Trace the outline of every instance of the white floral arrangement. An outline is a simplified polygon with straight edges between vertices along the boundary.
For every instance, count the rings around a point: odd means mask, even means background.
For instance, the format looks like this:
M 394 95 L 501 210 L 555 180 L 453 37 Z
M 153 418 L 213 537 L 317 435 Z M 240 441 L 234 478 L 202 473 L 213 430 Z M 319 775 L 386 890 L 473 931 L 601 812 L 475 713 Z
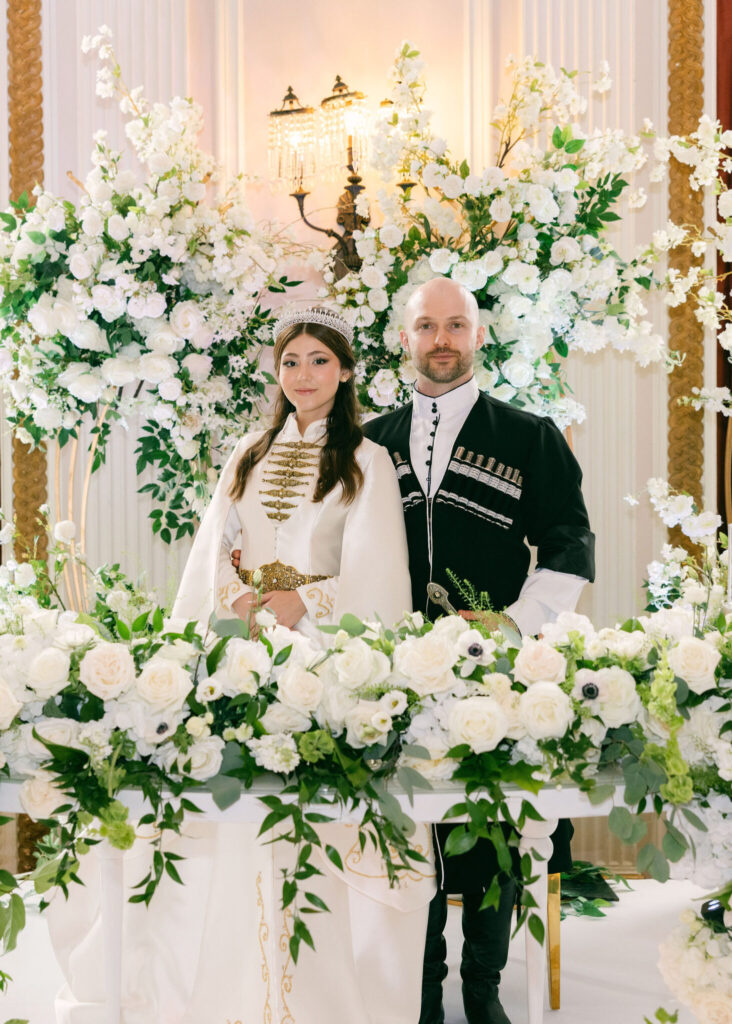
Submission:
M 186 810 L 195 809 L 195 790 L 205 784 L 221 807 L 233 802 L 261 773 L 276 773 L 295 800 L 268 795 L 269 822 L 301 850 L 320 841 L 307 821 L 308 805 L 321 799 L 360 806 L 392 878 L 422 856 L 410 846 L 411 825 L 384 788 L 391 780 L 409 793 L 443 779 L 459 780 L 461 800 L 476 806 L 468 821 L 454 828 L 447 850 L 466 851 L 482 836 L 509 850 L 503 833 L 491 835 L 485 822 L 500 818 L 517 827 L 504 795 L 507 782 L 533 792 L 550 782 L 571 780 L 599 801 L 614 789 L 598 782 L 597 771 L 614 765 L 622 775 L 625 802 L 610 813 L 610 828 L 627 842 L 643 841 L 648 828 L 639 813 L 651 807 L 666 815 L 662 847 L 646 841 L 639 851 L 638 868 L 664 881 L 674 869 L 692 875 L 709 842 L 716 843 L 720 871 L 726 867 L 713 813 L 732 793 L 732 763 L 728 734 L 731 728 L 732 616 L 726 608 L 710 632 L 698 636 L 690 611 L 670 619 L 668 608 L 614 628 L 595 629 L 587 617 L 566 613 L 545 628 L 543 639 L 524 638 L 519 646 L 480 624 L 450 615 L 431 624 L 415 612 L 391 628 L 347 615 L 331 631 L 327 651 L 278 624 L 262 609 L 256 640 L 239 620 L 203 624 L 172 621 L 114 567 L 91 572 L 97 604 L 87 616 L 64 610 L 57 585 L 71 555 L 72 524 L 58 523 L 48 565 L 38 558 L 0 570 L 0 771 L 22 781 L 21 800 L 30 815 L 56 824 L 32 877 L 39 891 L 72 882 L 77 858 L 100 837 L 124 849 L 134 840 L 123 789 L 142 786 L 155 828 L 158 859 L 134 899 L 150 900 L 164 873 L 177 881 L 174 851 L 162 846 L 162 835 L 179 830 Z M 18 899 L 17 882 L 0 877 L 0 914 Z M 284 878 L 304 937 L 297 878 Z M 524 916 L 538 934 L 542 924 L 527 905 Z M 5 937 L 14 942 L 21 918 Z
M 681 916 L 682 922 L 660 946 L 659 968 L 672 994 L 695 1014 L 699 1024 L 732 1024 L 732 935 L 729 929 L 732 924 L 732 914 L 728 911 L 724 914 L 727 927 L 716 928 L 693 911 L 687 909 Z
M 48 437 L 63 445 L 78 434 L 84 420 L 97 423 L 96 467 L 101 463 L 112 422 L 140 416 L 144 424 L 137 452 L 138 473 L 150 464 L 156 469 L 155 482 L 147 485 L 155 504 L 152 527 L 167 541 L 190 532 L 212 494 L 217 467 L 235 439 L 258 419 L 269 376 L 260 365 L 263 348 L 271 343 L 267 293 L 284 290 L 287 282 L 278 267 L 286 247 L 276 235 L 256 229 L 247 208 L 241 176 L 225 187 L 215 161 L 197 146 L 202 122 L 201 108 L 188 99 L 175 98 L 168 104 L 149 104 L 140 88 L 126 88 L 112 47 L 110 30 L 103 26 L 95 37 L 84 39 L 83 50 L 95 51 L 101 64 L 97 79 L 98 95 L 118 98 L 127 136 L 141 168 L 139 173 L 121 168 L 121 154 L 110 149 L 105 131 L 96 132 L 92 169 L 80 185 L 82 195 L 76 205 L 36 186 L 32 202 L 25 194 L 1 217 L 5 230 L 0 232 L 0 376 L 6 413 L 18 437 L 33 445 Z
M 529 57 L 511 64 L 512 90 L 509 100 L 497 107 L 492 120 L 496 138 L 496 164 L 480 170 L 454 160 L 445 140 L 434 136 L 430 127 L 431 113 L 424 105 L 423 63 L 416 49 L 406 42 L 398 50 L 392 73 L 394 88 L 373 140 L 373 162 L 385 182 L 374 205 L 375 223 L 356 236 L 363 267 L 337 280 L 332 271 L 325 276 L 331 296 L 355 314 L 362 402 L 383 411 L 408 399 L 415 372 L 402 358 L 399 333 L 409 292 L 416 284 L 446 274 L 474 292 L 487 340 L 477 359 L 476 376 L 482 388 L 501 399 L 551 417 L 562 427 L 584 419 L 584 409 L 572 396 L 564 380 L 563 362 L 572 350 L 593 353 L 608 347 L 631 354 L 640 367 L 663 361 L 670 369 L 677 361 L 648 318 L 647 300 L 650 289 L 660 288 L 669 307 L 692 301 L 697 318 L 708 328 L 724 327 L 719 336 L 721 347 L 732 348 L 732 316 L 717 293 L 715 272 L 695 262 L 686 275 L 664 266 L 669 251 L 689 248 L 695 258 L 718 253 L 725 262 L 732 259 L 732 194 L 724 184 L 732 136 L 705 115 L 690 137 L 660 137 L 647 119 L 638 133 L 585 128 L 586 98 L 579 92 L 577 72 L 559 72 Z M 646 167 L 649 185 L 664 178 L 671 158 L 689 167 L 690 188 L 719 191 L 718 218 L 702 234 L 669 222 L 633 254 L 617 253 L 607 236 L 607 228 L 624 214 L 646 204 L 647 189 L 630 178 Z M 727 408 L 730 393 L 724 388 L 688 396 L 692 404 Z M 606 66 L 592 88 L 602 93 L 611 86 Z

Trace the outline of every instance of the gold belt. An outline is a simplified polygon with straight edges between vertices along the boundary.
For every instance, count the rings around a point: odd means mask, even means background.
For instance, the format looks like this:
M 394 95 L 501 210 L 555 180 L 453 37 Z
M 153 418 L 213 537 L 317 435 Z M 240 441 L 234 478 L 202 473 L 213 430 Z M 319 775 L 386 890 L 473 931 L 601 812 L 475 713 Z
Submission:
M 245 584 L 254 586 L 254 572 L 261 573 L 260 585 L 264 593 L 277 590 L 291 591 L 303 585 L 317 582 L 332 578 L 327 575 L 308 575 L 299 572 L 293 567 L 277 561 L 262 566 L 257 570 L 239 569 L 238 574 L 240 578 Z

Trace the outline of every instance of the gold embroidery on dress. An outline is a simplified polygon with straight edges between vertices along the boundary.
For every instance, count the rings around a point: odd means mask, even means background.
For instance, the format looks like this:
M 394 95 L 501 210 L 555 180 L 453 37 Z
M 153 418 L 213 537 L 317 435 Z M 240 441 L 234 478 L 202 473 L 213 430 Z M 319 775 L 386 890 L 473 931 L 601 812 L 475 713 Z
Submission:
M 268 456 L 264 469 L 263 482 L 267 487 L 259 491 L 260 495 L 266 496 L 270 499 L 261 501 L 264 507 L 272 510 L 266 512 L 268 518 L 278 521 L 287 520 L 304 496 L 311 480 L 315 475 L 319 465 L 321 445 L 317 443 L 298 441 L 296 442 L 275 442 Z
M 263 873 L 259 872 L 256 879 L 257 901 L 260 917 L 258 929 L 258 937 L 262 960 L 262 978 L 266 985 L 266 993 L 263 1016 L 263 1024 L 272 1024 L 272 1012 L 270 1002 L 270 971 L 267 959 L 265 946 L 269 939 L 269 926 L 264 919 L 264 902 L 261 885 Z
M 364 878 L 381 879 L 389 878 L 386 870 L 378 874 L 368 871 L 358 870 L 365 853 L 361 849 L 358 837 L 344 858 L 344 866 L 345 870 Z M 418 882 L 423 879 L 428 879 L 436 877 L 435 871 L 423 871 L 416 865 L 407 871 L 401 869 L 398 873 L 398 879 L 413 882 Z M 431 851 L 430 846 L 424 847 L 419 843 L 412 848 L 417 852 L 429 859 Z M 394 848 L 390 847 L 390 853 L 395 853 Z M 424 866 L 429 868 L 429 863 Z
M 229 606 L 237 596 L 245 592 L 244 588 L 238 580 L 234 580 L 226 585 L 219 588 L 218 593 L 219 604 L 225 606 Z
M 279 948 L 281 953 L 288 953 L 283 967 L 280 985 L 280 991 L 283 1013 L 279 1024 L 296 1024 L 286 1000 L 285 993 L 289 995 L 292 991 L 293 977 L 292 973 L 287 973 L 291 963 L 291 956 L 289 946 L 289 941 L 292 936 L 292 932 L 290 928 L 290 922 L 292 918 L 292 909 L 288 906 L 283 913 L 283 929 L 279 938 Z
M 320 619 L 330 615 L 333 612 L 334 604 L 332 596 L 318 587 L 314 586 L 305 591 L 305 596 L 310 600 L 318 601 L 318 609 L 315 614 L 315 619 Z

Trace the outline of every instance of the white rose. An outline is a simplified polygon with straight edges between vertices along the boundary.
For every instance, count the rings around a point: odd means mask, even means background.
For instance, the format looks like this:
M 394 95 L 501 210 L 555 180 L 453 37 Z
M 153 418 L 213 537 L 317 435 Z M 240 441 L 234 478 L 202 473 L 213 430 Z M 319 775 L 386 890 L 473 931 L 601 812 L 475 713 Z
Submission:
M 28 670 L 28 684 L 40 698 L 45 700 L 61 691 L 69 682 L 70 659 L 69 654 L 54 647 L 50 647 L 38 653 L 31 663 Z
M 528 386 L 534 378 L 535 373 L 533 364 L 527 360 L 519 356 L 515 356 L 510 359 L 501 365 L 501 371 L 505 379 L 514 387 L 519 388 Z
M 92 373 L 82 373 L 72 377 L 68 381 L 67 386 L 68 392 L 85 404 L 89 404 L 97 402 L 101 397 L 103 390 L 103 384 L 99 377 Z
M 429 756 L 425 758 L 418 758 L 402 754 L 399 759 L 399 764 L 414 768 L 425 778 L 431 781 L 439 781 L 451 779 L 455 769 L 459 766 L 459 762 L 445 756 L 449 747 L 447 743 L 433 735 L 420 737 L 419 744 L 427 750 Z
M 536 682 L 520 697 L 519 706 L 520 714 L 530 739 L 537 740 L 563 737 L 572 722 L 574 715 L 570 697 L 555 682 Z
M 205 322 L 202 312 L 195 301 L 190 300 L 176 304 L 173 308 L 170 315 L 170 325 L 173 331 L 181 337 L 187 339 L 192 339 L 204 326 Z
M 396 647 L 394 654 L 394 668 L 407 679 L 409 687 L 421 696 L 444 691 L 452 687 L 456 682 L 452 669 L 458 656 L 454 645 L 434 631 L 422 637 L 407 637 L 404 642 Z
M 376 651 L 360 638 L 351 638 L 344 644 L 341 651 L 332 656 L 332 661 L 339 684 L 349 689 L 356 689 L 363 686 L 378 685 L 385 680 L 390 670 L 389 658 L 382 652 Z
M 126 305 L 123 293 L 108 285 L 102 284 L 92 286 L 91 293 L 92 304 L 107 322 L 111 322 L 122 316 L 125 311 Z
M 92 269 L 91 263 L 88 257 L 85 253 L 77 251 L 70 258 L 68 264 L 69 271 L 76 280 L 82 280 L 90 276 Z
M 669 665 L 676 675 L 683 679 L 694 693 L 700 694 L 716 686 L 715 670 L 720 660 L 721 655 L 711 644 L 702 639 L 694 637 L 682 637 L 679 641 L 670 651 L 668 657 Z
M 385 224 L 379 230 L 379 239 L 381 243 L 389 248 L 395 248 L 399 246 L 403 240 L 404 234 L 401 228 L 393 224 Z
M 177 400 L 182 393 L 182 383 L 178 378 L 173 377 L 160 383 L 158 387 L 158 393 L 163 400 L 173 402 Z
M 154 352 L 149 352 L 140 357 L 137 371 L 140 378 L 145 381 L 158 384 L 174 376 L 178 368 L 176 361 L 168 356 L 160 355 Z
M 429 255 L 429 265 L 433 272 L 437 274 L 447 274 L 454 263 L 458 261 L 458 255 L 449 249 L 444 248 L 436 250 Z
M 514 665 L 514 678 L 518 681 L 527 685 L 539 682 L 549 682 L 558 683 L 564 681 L 566 674 L 566 659 L 562 654 L 543 641 L 528 637 L 523 640 L 522 647 L 517 656 Z
M 335 736 L 345 728 L 345 716 L 358 703 L 358 699 L 354 692 L 338 685 L 331 681 L 325 687 L 322 699 L 316 713 L 316 720 L 320 726 L 330 729 Z M 317 670 L 324 678 L 329 679 L 328 672 L 323 671 L 324 665 Z
M 69 798 L 56 786 L 54 776 L 47 772 L 39 771 L 31 778 L 25 780 L 21 786 L 19 793 L 19 798 L 25 812 L 34 820 L 48 819 L 57 807 L 69 802 Z
M 492 750 L 506 737 L 508 724 L 505 713 L 498 702 L 491 697 L 485 696 L 473 696 L 455 703 L 449 712 L 448 725 L 451 745 L 467 743 L 476 754 Z
M 504 196 L 499 196 L 493 200 L 489 208 L 490 216 L 497 222 L 502 223 L 510 220 L 512 215 L 512 207 L 510 201 Z
M 170 708 L 175 709 L 181 708 L 192 686 L 190 675 L 180 664 L 173 660 L 162 658 L 153 658 L 145 665 L 136 681 L 136 693 L 154 709 L 159 711 Z
M 128 360 L 116 357 L 104 361 L 101 368 L 102 375 L 107 384 L 117 387 L 121 387 L 126 385 L 137 379 L 136 364 Z
M 189 777 L 201 781 L 211 778 L 217 774 L 221 767 L 223 756 L 224 741 L 218 736 L 211 736 L 196 742 L 184 753 L 179 754 L 177 760 L 179 770 L 184 771 L 184 766 L 189 763 L 186 773 Z
M 46 760 L 51 755 L 42 741 L 65 747 L 78 747 L 79 722 L 66 718 L 49 718 L 24 727 L 27 731 L 26 742 L 30 753 L 40 760 Z M 33 730 L 37 733 L 40 739 L 33 736 Z
M 345 725 L 347 730 L 346 741 L 354 750 L 369 746 L 383 738 L 388 730 L 382 730 L 379 726 L 378 714 L 382 711 L 377 701 L 361 701 L 345 714 Z
M 32 414 L 34 423 L 41 429 L 49 432 L 54 431 L 61 427 L 63 422 L 63 417 L 60 410 L 50 407 L 36 409 Z
M 615 666 L 600 669 L 593 676 L 599 691 L 597 699 L 599 714 L 606 726 L 612 728 L 631 723 L 636 720 L 641 709 L 641 702 L 637 693 L 635 679 L 630 673 L 619 667 Z
M 76 527 L 72 520 L 63 520 L 56 523 L 53 529 L 53 535 L 55 540 L 68 545 L 76 536 Z
M 283 703 L 305 714 L 310 714 L 316 710 L 323 696 L 324 686 L 322 679 L 314 673 L 307 670 L 296 664 L 287 666 L 278 681 L 278 696 Z
M 438 619 L 434 625 L 432 633 L 435 637 L 439 637 L 445 641 L 454 644 L 459 643 L 459 638 L 471 628 L 466 620 L 457 615 L 447 615 Z
M 24 562 L 17 567 L 14 576 L 14 582 L 17 587 L 24 589 L 31 586 L 36 580 L 36 574 L 32 567 L 28 562 Z
M 103 352 L 109 352 L 109 346 L 106 334 L 93 320 L 84 320 L 75 325 L 68 337 L 77 348 L 85 350 Z
M 82 224 L 82 228 L 85 234 L 94 237 L 98 237 L 104 229 L 104 222 L 99 212 L 94 207 L 87 207 L 84 211 L 81 218 Z
M 207 379 L 210 374 L 212 363 L 212 358 L 201 353 L 191 353 L 183 359 L 182 364 L 183 368 L 187 369 L 194 383 L 198 383 Z
M 310 724 L 309 716 L 289 705 L 279 702 L 275 702 L 269 706 L 260 720 L 262 727 L 270 734 L 298 732 L 308 731 Z
M 0 679 L 0 732 L 8 729 L 23 706 L 17 699 L 15 695 L 4 680 Z
M 117 241 L 122 241 L 128 237 L 130 230 L 123 217 L 119 214 L 114 214 L 107 220 L 107 232 L 111 238 Z
M 131 688 L 135 681 L 135 662 L 129 650 L 125 645 L 118 643 L 102 642 L 85 654 L 80 664 L 80 680 L 91 693 L 105 700 L 116 698 L 122 693 Z
M 240 693 L 252 695 L 257 692 L 258 687 L 267 682 L 272 669 L 272 660 L 263 644 L 241 638 L 232 638 L 227 643 L 225 656 L 216 675 L 224 679 L 223 690 L 225 695 L 232 697 Z

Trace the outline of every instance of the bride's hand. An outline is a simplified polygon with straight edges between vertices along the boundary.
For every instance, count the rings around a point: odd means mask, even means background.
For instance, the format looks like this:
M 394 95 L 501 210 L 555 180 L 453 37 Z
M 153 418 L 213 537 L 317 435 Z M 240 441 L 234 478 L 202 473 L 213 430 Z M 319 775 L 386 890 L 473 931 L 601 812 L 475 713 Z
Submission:
M 233 611 L 242 620 L 252 625 L 252 612 L 255 606 L 255 593 L 248 592 L 243 594 L 233 602 L 231 606 Z
M 274 591 L 265 593 L 262 599 L 262 607 L 273 613 L 277 619 L 278 623 L 289 628 L 293 628 L 305 614 L 307 610 L 297 591 Z

